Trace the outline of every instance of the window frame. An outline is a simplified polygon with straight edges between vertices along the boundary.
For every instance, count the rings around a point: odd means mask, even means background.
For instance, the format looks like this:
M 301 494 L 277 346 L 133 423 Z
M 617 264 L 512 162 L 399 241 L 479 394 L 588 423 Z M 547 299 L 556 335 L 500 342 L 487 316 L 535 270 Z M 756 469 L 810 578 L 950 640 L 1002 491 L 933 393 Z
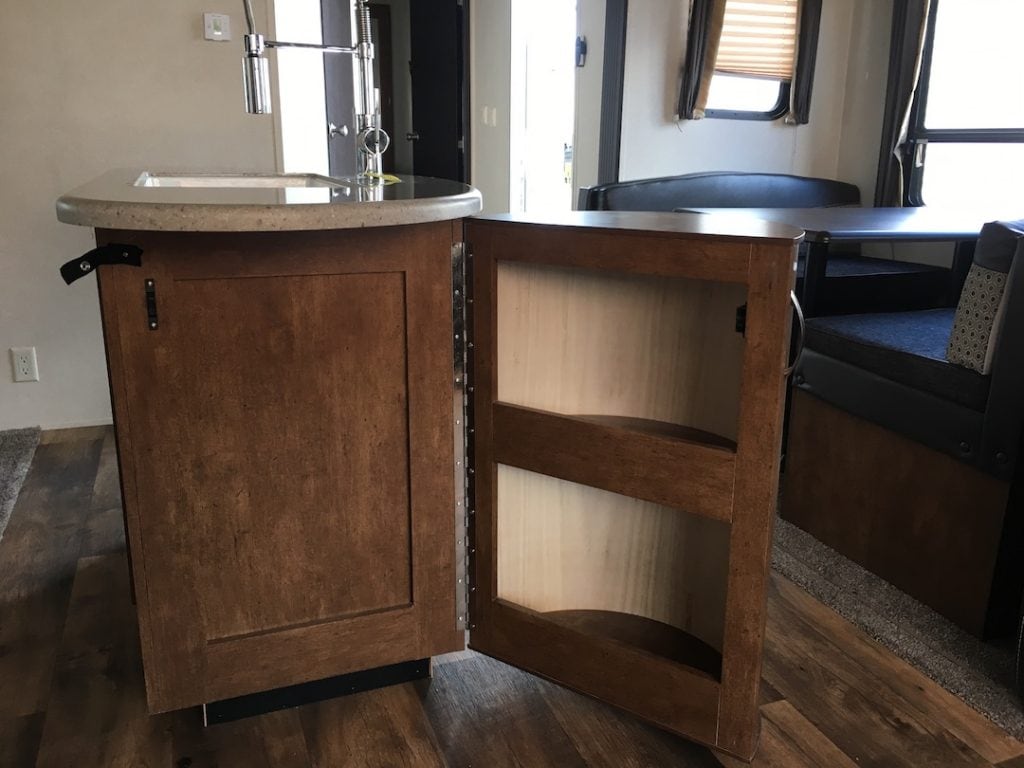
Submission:
M 940 0 L 932 0 L 927 21 L 918 82 L 910 109 L 907 139 L 902 148 L 901 159 L 904 181 L 904 206 L 917 207 L 925 205 L 922 194 L 928 143 L 1024 143 L 1024 128 L 1008 129 L 1000 128 L 946 129 L 929 129 L 924 125 L 930 84 L 935 34 Z

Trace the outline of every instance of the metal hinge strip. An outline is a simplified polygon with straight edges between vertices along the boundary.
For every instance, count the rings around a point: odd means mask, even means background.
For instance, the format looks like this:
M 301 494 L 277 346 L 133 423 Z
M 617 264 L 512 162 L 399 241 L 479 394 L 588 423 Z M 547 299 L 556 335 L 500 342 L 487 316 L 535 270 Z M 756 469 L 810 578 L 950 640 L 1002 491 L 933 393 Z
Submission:
M 453 419 L 454 425 L 455 548 L 456 628 L 462 630 L 469 627 L 470 562 L 471 546 L 469 527 L 470 507 L 472 498 L 469 441 L 471 436 L 469 396 L 469 354 L 470 348 L 467 303 L 467 250 L 463 242 L 452 246 L 452 283 L 454 375 Z

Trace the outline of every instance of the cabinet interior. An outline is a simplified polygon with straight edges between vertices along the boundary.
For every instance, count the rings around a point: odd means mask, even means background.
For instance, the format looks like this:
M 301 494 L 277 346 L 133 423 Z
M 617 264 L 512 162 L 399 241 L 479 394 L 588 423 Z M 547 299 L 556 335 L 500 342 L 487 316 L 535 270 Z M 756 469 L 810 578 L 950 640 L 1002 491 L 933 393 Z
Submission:
M 643 276 L 504 261 L 497 268 L 497 400 L 502 403 L 574 417 L 625 430 L 650 433 L 731 452 L 735 450 L 744 341 L 736 329 L 737 310 L 747 299 L 744 285 L 690 279 Z M 693 510 L 663 505 L 499 463 L 497 475 L 497 597 L 584 632 L 602 635 L 685 663 L 716 677 L 720 671 L 728 565 L 729 525 Z

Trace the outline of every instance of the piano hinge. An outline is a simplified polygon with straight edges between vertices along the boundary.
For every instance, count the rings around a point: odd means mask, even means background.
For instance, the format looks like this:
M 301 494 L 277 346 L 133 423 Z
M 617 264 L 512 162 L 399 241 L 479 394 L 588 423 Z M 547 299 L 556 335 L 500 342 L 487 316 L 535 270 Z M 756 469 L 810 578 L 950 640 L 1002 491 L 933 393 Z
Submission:
M 473 452 L 474 429 L 473 425 L 472 384 L 473 356 L 471 298 L 469 291 L 472 284 L 472 255 L 466 243 L 453 244 L 452 252 L 454 382 L 454 400 L 453 405 L 455 449 L 455 474 L 456 596 L 456 615 L 457 629 L 467 629 L 472 627 L 469 613 L 473 588 L 471 581 L 472 570 L 471 565 L 474 551 L 473 520 L 474 481 Z
M 747 315 L 747 304 L 744 304 L 736 308 L 735 331 L 745 335 Z

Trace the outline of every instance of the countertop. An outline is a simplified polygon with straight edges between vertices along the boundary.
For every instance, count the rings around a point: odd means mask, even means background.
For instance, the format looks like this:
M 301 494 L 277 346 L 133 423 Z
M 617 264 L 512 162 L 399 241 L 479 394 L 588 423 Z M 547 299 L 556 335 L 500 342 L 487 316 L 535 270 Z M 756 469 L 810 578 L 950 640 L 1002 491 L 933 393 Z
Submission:
M 354 180 L 300 175 L 246 174 L 216 174 L 129 169 L 113 170 L 61 196 L 56 202 L 57 216 L 61 222 L 97 228 L 129 230 L 214 232 L 326 230 L 405 225 L 462 218 L 479 212 L 482 205 L 480 192 L 459 182 L 425 177 L 399 176 L 397 182 L 374 186 L 358 185 Z M 193 186 L 140 186 L 135 183 L 147 173 L 152 177 L 191 177 Z M 217 179 L 232 177 L 258 186 L 219 186 Z M 280 177 L 297 184 L 309 179 L 320 186 L 276 186 Z

